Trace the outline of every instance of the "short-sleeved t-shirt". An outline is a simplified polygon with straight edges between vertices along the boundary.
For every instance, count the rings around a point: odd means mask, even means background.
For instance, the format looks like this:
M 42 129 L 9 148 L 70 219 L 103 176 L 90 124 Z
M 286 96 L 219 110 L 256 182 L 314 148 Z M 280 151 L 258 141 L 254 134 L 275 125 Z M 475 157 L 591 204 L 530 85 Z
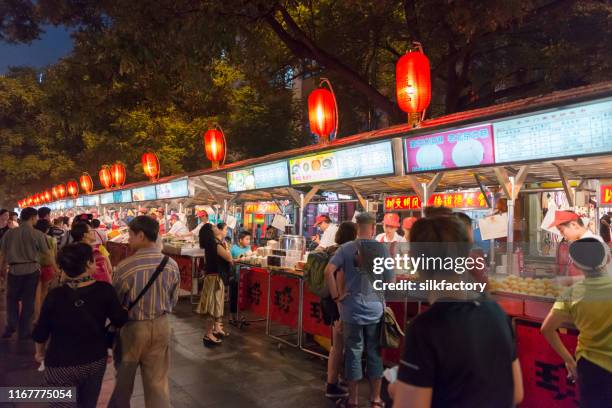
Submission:
M 434 303 L 430 309 L 419 315 L 410 323 L 406 333 L 404 354 L 400 362 L 398 379 L 405 383 L 424 388 L 433 388 L 431 407 L 513 407 L 513 389 L 512 362 L 517 358 L 513 332 L 510 319 L 494 301 L 482 296 L 478 301 L 454 302 L 441 300 Z
M 9 273 L 16 275 L 27 275 L 40 270 L 40 255 L 50 250 L 45 234 L 34 228 L 28 223 L 23 223 L 18 228 L 7 231 L 0 242 L 0 250 L 3 254 L 6 262 L 9 266 Z
M 250 250 L 250 247 L 244 247 L 244 248 L 238 245 L 234 244 L 231 248 L 231 255 L 233 259 L 236 259 L 243 255 L 247 254 Z
M 574 324 L 580 332 L 576 349 L 576 359 L 585 358 L 612 373 L 612 277 L 607 276 L 592 278 L 587 278 L 575 284 L 566 290 L 553 305 L 553 310 L 560 313 L 565 313 L 571 316 Z
M 344 271 L 344 282 L 346 295 L 340 303 L 340 315 L 341 321 L 354 324 L 365 325 L 376 323 L 380 321 L 383 313 L 383 307 L 380 295 L 376 293 L 372 286 L 372 283 L 366 274 L 361 272 L 356 266 L 356 259 L 358 252 L 358 246 L 357 241 L 351 241 L 340 246 L 329 263 Z M 381 278 L 384 282 L 390 282 L 393 278 L 393 271 L 386 269 Z M 360 240 L 365 243 L 368 242 L 376 243 L 374 240 Z M 388 257 L 388 251 L 385 250 Z

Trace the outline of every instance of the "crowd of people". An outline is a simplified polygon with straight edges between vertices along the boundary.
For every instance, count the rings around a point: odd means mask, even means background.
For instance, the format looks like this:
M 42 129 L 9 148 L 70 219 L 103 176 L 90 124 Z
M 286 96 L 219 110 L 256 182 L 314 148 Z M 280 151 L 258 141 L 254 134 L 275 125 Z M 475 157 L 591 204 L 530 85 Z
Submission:
M 118 374 L 109 407 L 128 407 L 138 368 L 141 372 L 147 408 L 170 406 L 168 379 L 171 329 L 168 317 L 178 302 L 180 275 L 176 262 L 162 253 L 159 245 L 160 223 L 150 215 L 133 216 L 128 225 L 129 245 L 135 253 L 112 268 L 106 251 L 107 235 L 99 220 L 88 214 L 77 215 L 70 224 L 62 217 L 52 220 L 49 208 L 23 208 L 18 225 L 13 225 L 8 211 L 0 210 L 0 271 L 8 270 L 6 286 L 7 322 L 2 338 L 35 339 L 35 361 L 45 364 L 44 385 L 77 387 L 78 406 L 95 407 L 107 363 L 113 360 Z M 406 217 L 401 222 L 398 214 L 385 214 L 382 233 L 376 234 L 376 216 L 366 212 L 358 214 L 354 221 L 335 225 L 327 215 L 320 215 L 315 221 L 323 234 L 314 238 L 318 249 L 329 257 L 324 273 L 328 295 L 321 299 L 324 321 L 332 327 L 332 344 L 327 366 L 326 397 L 336 399 L 339 407 L 358 407 L 358 385 L 365 374 L 369 382 L 369 406 L 385 407 L 382 395 L 383 363 L 381 353 L 381 333 L 385 308 L 385 295 L 374 290 L 367 258 L 374 252 L 387 257 L 394 246 L 383 243 L 410 242 L 411 254 L 445 258 L 474 257 L 472 222 L 467 215 L 444 208 L 429 208 L 423 218 Z M 413 318 L 406 327 L 403 354 L 397 371 L 388 371 L 393 406 L 513 406 L 521 402 L 524 392 L 511 319 L 487 293 L 448 291 L 428 292 L 429 309 Z M 588 407 L 604 406 L 612 400 L 612 280 L 608 271 L 612 257 L 603 239 L 586 229 L 577 215 L 568 211 L 558 211 L 551 226 L 557 228 L 567 242 L 567 262 L 574 276 L 542 325 L 542 333 L 565 363 L 570 375 L 579 382 L 581 404 Z M 203 316 L 203 346 L 218 348 L 229 334 L 224 325 L 226 286 L 229 294 L 230 324 L 238 324 L 237 312 L 239 271 L 235 263 L 252 252 L 252 235 L 241 228 L 233 246 L 225 223 L 211 224 L 205 211 L 198 212 L 199 225 L 190 232 L 177 216 L 170 219 L 172 234 L 197 236 L 206 258 L 205 275 L 200 300 L 195 312 Z M 575 356 L 570 354 L 558 337 L 557 328 L 571 323 L 580 330 Z M 462 278 L 456 272 L 424 266 L 419 271 L 419 279 L 452 282 Z M 394 271 L 386 268 L 380 277 L 385 282 L 395 281 Z M 487 281 L 484 271 L 470 270 L 471 279 Z M 114 346 L 113 359 L 107 353 Z

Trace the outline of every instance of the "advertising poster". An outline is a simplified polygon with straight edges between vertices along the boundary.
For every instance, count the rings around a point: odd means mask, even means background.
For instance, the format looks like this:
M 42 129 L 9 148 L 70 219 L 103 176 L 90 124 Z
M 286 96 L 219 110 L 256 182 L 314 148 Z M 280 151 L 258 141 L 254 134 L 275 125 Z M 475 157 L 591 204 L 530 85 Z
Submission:
M 408 172 L 418 172 L 434 170 L 460 168 L 490 164 L 494 163 L 492 126 L 488 124 L 478 126 L 411 138 L 405 140 L 406 157 L 408 166 Z

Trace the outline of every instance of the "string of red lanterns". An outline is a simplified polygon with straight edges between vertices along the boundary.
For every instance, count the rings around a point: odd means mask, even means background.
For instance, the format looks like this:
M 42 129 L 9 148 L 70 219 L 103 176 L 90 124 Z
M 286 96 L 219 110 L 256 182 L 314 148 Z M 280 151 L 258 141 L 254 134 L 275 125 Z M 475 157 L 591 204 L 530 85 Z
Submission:
M 86 172 L 85 172 L 80 176 L 79 180 L 81 189 L 85 194 L 90 194 L 93 190 L 93 182 L 91 176 Z

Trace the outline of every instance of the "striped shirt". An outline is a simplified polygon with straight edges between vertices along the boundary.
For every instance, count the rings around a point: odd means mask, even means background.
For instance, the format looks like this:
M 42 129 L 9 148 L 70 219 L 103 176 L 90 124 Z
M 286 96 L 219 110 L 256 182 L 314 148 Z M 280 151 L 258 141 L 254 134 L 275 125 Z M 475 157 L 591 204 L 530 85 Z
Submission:
M 118 293 L 121 304 L 127 308 L 131 301 L 135 300 L 138 295 L 145 286 L 164 257 L 158 247 L 139 249 L 135 254 L 119 263 L 113 272 L 113 285 Z M 164 269 L 147 292 L 141 299 L 129 312 L 129 320 L 151 320 L 162 316 L 167 313 L 171 313 L 178 300 L 180 280 L 180 272 L 176 262 L 170 257 Z

